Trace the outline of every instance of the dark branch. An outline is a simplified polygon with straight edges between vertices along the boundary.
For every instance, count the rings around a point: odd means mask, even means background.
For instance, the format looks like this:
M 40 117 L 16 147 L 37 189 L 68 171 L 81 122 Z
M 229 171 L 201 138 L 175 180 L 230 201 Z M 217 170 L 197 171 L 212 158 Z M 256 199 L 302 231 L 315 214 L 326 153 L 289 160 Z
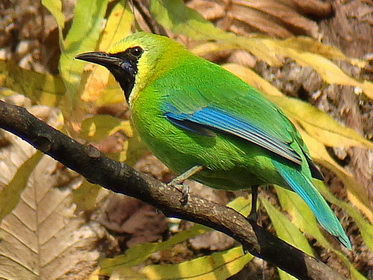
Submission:
M 222 205 L 189 194 L 187 205 L 181 205 L 182 193 L 150 177 L 140 173 L 125 164 L 113 160 L 106 157 L 98 150 L 92 146 L 86 146 L 79 143 L 51 127 L 28 113 L 26 109 L 0 101 L 0 127 L 20 137 L 36 148 L 84 176 L 89 181 L 102 186 L 110 190 L 137 198 L 154 206 L 162 211 L 168 216 L 176 217 L 199 223 L 227 234 L 242 244 L 244 248 L 252 254 L 265 260 L 277 266 L 300 279 L 346 279 L 320 261 L 306 254 L 274 236 L 255 224 L 251 224 L 239 213 Z

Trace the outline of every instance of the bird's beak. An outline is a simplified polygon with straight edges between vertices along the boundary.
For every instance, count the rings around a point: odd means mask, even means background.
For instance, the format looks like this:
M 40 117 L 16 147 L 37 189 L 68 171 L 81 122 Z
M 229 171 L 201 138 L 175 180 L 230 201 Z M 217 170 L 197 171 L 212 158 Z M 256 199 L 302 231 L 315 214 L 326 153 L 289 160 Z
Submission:
M 119 58 L 111 55 L 104 52 L 86 52 L 88 53 L 83 53 L 76 56 L 75 58 L 77 59 L 86 61 L 101 65 L 107 68 L 110 68 L 116 65 L 118 65 L 123 61 Z

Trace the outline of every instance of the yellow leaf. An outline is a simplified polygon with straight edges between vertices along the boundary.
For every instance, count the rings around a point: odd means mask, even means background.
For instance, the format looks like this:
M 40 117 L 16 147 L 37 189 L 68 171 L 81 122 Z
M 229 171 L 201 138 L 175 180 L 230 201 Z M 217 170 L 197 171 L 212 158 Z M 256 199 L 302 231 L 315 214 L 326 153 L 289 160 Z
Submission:
M 280 187 L 275 186 L 282 208 L 288 212 L 292 218 L 292 222 L 300 229 L 305 233 L 310 235 L 314 237 L 323 247 L 331 251 L 339 257 L 349 270 L 353 276 L 353 279 L 365 279 L 353 266 L 345 255 L 341 251 L 336 249 L 328 241 L 321 232 L 314 216 L 312 212 L 301 198 L 295 193 Z M 323 185 L 322 181 L 318 181 L 319 183 Z
M 323 183 L 319 181 L 314 181 L 318 189 L 327 200 L 344 210 L 348 215 L 352 217 L 359 229 L 362 237 L 365 243 L 373 253 L 373 225 L 366 221 L 360 213 L 354 207 L 347 203 L 339 200 L 333 196 Z
M 354 200 L 350 201 L 363 212 L 367 216 L 370 221 L 373 221 L 373 214 L 370 208 L 370 204 L 367 198 L 364 188 L 354 180 L 353 176 L 344 169 L 333 160 L 323 145 L 307 134 L 306 132 L 299 128 L 298 130 L 301 134 L 304 141 L 309 149 L 311 155 L 314 160 L 319 163 L 333 171 L 343 183 L 346 187 L 349 193 L 353 194 Z
M 320 142 L 328 146 L 339 147 L 346 147 L 359 145 L 360 146 L 369 148 L 373 148 L 373 143 L 365 139 L 352 129 L 343 126 L 338 123 L 327 114 L 307 103 L 297 99 L 287 97 L 267 96 L 268 98 L 282 109 L 287 116 L 299 122 L 310 135 Z
M 133 15 L 130 9 L 129 5 L 124 5 L 120 2 L 115 5 L 115 6 L 108 17 L 98 49 L 105 51 L 107 51 L 111 45 L 112 45 L 130 34 L 131 29 L 131 25 L 134 19 Z M 108 82 L 110 77 L 112 76 L 108 70 L 103 67 L 90 65 L 89 67 L 94 70 L 90 74 L 85 85 L 84 90 L 80 98 L 85 101 L 93 101 L 97 100 L 104 90 Z M 106 104 L 101 102 L 100 106 Z M 110 79 L 111 81 L 114 79 Z M 117 84 L 115 81 L 115 85 Z
M 352 64 L 362 68 L 366 66 L 367 62 L 362 60 L 348 58 L 337 48 L 333 46 L 326 45 L 309 37 L 298 36 L 300 37 L 290 37 L 283 40 L 276 40 L 278 44 L 285 48 L 290 48 L 295 50 L 299 52 L 308 52 L 321 55 L 326 58 L 334 60 L 341 60 L 350 62 Z
M 60 49 L 62 50 L 64 49 L 63 40 L 63 32 L 65 25 L 65 17 L 62 11 L 62 4 L 61 0 L 42 0 L 41 2 L 44 7 L 48 9 L 48 10 L 53 16 L 53 17 L 56 21 L 58 29 L 59 35 L 59 39 Z
M 222 252 L 213 253 L 211 255 L 198 258 L 178 264 L 154 265 L 147 266 L 139 271 L 146 276 L 146 279 L 174 279 L 213 280 L 224 280 L 240 271 L 247 263 L 253 259 L 252 254 L 243 254 L 241 246 Z
M 346 147 L 359 145 L 364 147 L 373 148 L 373 143 L 363 138 L 355 131 L 349 128 L 343 126 L 338 123 L 327 114 L 309 104 L 300 100 L 284 96 L 280 91 L 251 70 L 243 66 L 235 64 L 225 64 L 224 68 L 236 75 L 254 87 L 259 91 L 267 98 L 273 102 L 282 109 L 287 116 L 299 122 L 306 130 L 310 135 L 325 145 L 337 147 Z
M 277 53 L 293 59 L 302 66 L 308 66 L 315 70 L 321 77 L 325 81 L 331 84 L 353 86 L 361 88 L 368 97 L 373 98 L 373 89 L 371 83 L 365 81 L 361 82 L 348 75 L 332 61 L 320 54 L 310 52 L 320 48 L 320 43 L 313 42 L 314 48 L 303 49 L 297 45 L 302 45 L 302 39 L 298 43 L 300 44 L 294 45 L 294 38 L 288 45 L 289 41 L 282 41 L 268 40 L 264 42 L 272 46 L 274 51 Z M 352 63 L 364 66 L 364 62 L 358 62 L 355 60 L 348 60 Z M 330 55 L 330 51 L 326 53 L 335 59 L 335 55 Z M 325 51 L 320 53 L 325 55 Z M 343 58 L 339 55 L 340 58 Z
M 92 184 L 85 180 L 83 182 L 77 189 L 73 190 L 73 201 L 77 207 L 77 211 L 89 211 L 94 209 L 96 204 L 96 199 L 100 190 L 102 189 L 100 186 Z
M 281 66 L 281 61 L 272 50 L 267 47 L 267 45 L 262 43 L 262 39 L 258 37 L 247 38 L 226 32 L 216 27 L 210 22 L 205 19 L 198 13 L 194 10 L 187 7 L 183 1 L 179 0 L 152 0 L 150 10 L 152 15 L 160 24 L 178 34 L 183 34 L 195 40 L 217 40 L 227 44 L 235 44 L 244 49 L 248 50 L 255 55 L 272 65 Z
M 0 60 L 0 74 L 5 76 L 0 80 L 0 84 L 2 87 L 6 87 L 16 92 L 24 95 L 31 99 L 35 103 L 48 106 L 57 106 L 64 95 L 66 90 L 63 81 L 58 77 L 47 74 L 38 73 L 34 71 L 23 69 L 10 61 L 6 61 Z
M 254 87 L 255 88 L 265 96 L 269 99 L 268 95 L 280 96 L 284 96 L 279 90 L 250 69 L 244 66 L 238 64 L 230 63 L 231 64 L 226 64 L 222 65 L 224 69 L 228 70 L 229 71 L 237 76 L 247 83 Z
M 312 249 L 307 240 L 304 236 L 295 225 L 286 218 L 283 213 L 276 209 L 266 198 L 260 197 L 260 200 L 269 216 L 276 232 L 277 236 L 290 244 L 306 253 L 311 256 L 313 256 Z M 300 208 L 304 208 L 308 206 L 304 203 L 297 205 Z
M 89 118 L 88 118 L 83 121 L 80 133 L 80 137 L 86 140 L 93 141 L 98 141 L 110 135 L 111 135 L 120 130 L 124 132 L 128 137 L 132 137 L 132 130 L 130 124 L 127 120 L 123 121 L 115 117 L 108 115 L 95 115 Z

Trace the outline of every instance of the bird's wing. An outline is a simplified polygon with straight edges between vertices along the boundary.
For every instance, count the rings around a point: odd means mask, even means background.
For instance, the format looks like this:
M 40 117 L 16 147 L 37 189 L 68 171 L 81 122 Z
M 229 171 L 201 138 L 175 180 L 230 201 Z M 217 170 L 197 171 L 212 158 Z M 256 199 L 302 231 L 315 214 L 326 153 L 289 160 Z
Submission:
M 159 79 L 155 88 L 159 91 L 168 92 L 162 99 L 162 111 L 169 121 L 181 128 L 201 135 L 212 136 L 218 132 L 230 134 L 260 146 L 284 158 L 301 165 L 301 154 L 305 154 L 313 176 L 322 180 L 322 175 L 314 165 L 311 160 L 307 149 L 298 133 L 292 124 L 276 106 L 265 98 L 255 89 L 230 73 L 217 66 L 205 61 L 201 61 L 192 65 L 176 67 L 168 75 L 164 75 L 164 79 Z
M 266 131 L 247 120 L 237 116 L 235 116 L 220 109 L 212 107 L 204 107 L 190 114 L 178 112 L 175 107 L 171 108 L 171 104 L 165 115 L 169 121 L 182 128 L 200 134 L 207 136 L 213 136 L 213 132 L 222 132 L 236 136 L 253 143 L 280 156 L 298 164 L 302 163 L 299 155 L 291 148 L 289 144 L 275 137 Z

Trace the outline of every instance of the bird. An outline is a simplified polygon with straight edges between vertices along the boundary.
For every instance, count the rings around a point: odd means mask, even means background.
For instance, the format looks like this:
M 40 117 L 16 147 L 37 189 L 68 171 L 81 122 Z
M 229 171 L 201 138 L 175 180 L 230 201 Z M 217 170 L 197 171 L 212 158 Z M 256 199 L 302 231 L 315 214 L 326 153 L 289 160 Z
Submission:
M 184 179 L 189 178 L 213 188 L 233 191 L 251 189 L 253 193 L 252 198 L 252 207 L 249 217 L 256 219 L 256 208 L 257 190 L 259 186 L 274 184 L 295 192 L 303 199 L 312 211 L 322 228 L 339 240 L 342 245 L 351 250 L 351 244 L 339 221 L 311 180 L 324 180 L 323 175 L 312 160 L 309 152 L 299 133 L 291 122 L 277 106 L 268 100 L 256 89 L 220 66 L 193 54 L 181 44 L 165 36 L 143 32 L 136 32 L 115 44 L 106 52 L 88 52 L 77 55 L 76 59 L 97 64 L 107 68 L 119 84 L 129 105 L 133 125 L 142 140 L 155 156 L 169 168 Z

